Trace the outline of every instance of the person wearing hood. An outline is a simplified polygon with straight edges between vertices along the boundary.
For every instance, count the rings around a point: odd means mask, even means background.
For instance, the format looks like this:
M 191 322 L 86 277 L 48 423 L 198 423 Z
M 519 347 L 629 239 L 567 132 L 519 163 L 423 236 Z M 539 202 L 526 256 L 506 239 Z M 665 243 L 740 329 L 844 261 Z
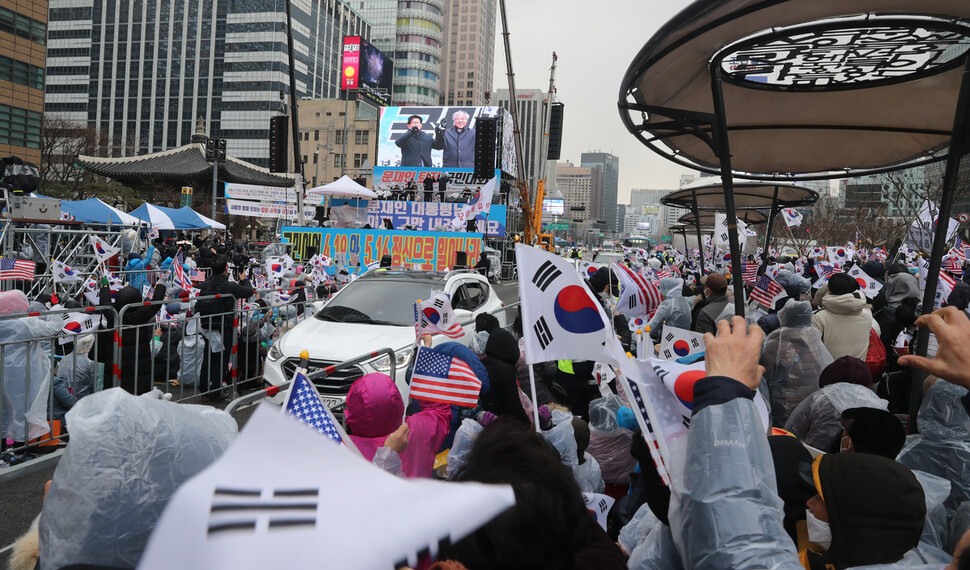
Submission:
M 156 250 L 154 246 L 150 246 L 144 256 L 134 252 L 128 253 L 128 261 L 125 270 L 128 274 L 129 285 L 135 288 L 139 291 L 143 291 L 145 286 L 149 284 L 146 272 L 152 264 L 152 260 Z
M 113 298 L 105 277 L 100 291 L 99 306 L 106 307 L 113 307 L 114 311 L 102 311 L 105 332 L 98 332 L 98 341 L 93 350 L 97 352 L 95 360 L 105 365 L 106 377 L 113 370 L 115 346 L 114 331 L 116 315 L 120 316 L 123 329 L 119 334 L 121 343 L 119 368 L 120 376 L 120 387 L 126 391 L 136 395 L 148 392 L 152 389 L 152 366 L 153 356 L 151 344 L 154 334 L 154 319 L 159 310 L 159 305 L 143 305 L 141 291 L 130 285 L 119 290 Z M 153 299 L 161 299 L 165 297 L 166 286 L 161 282 L 155 285 Z M 112 387 L 113 383 L 105 379 L 105 388 Z
M 62 325 L 60 316 L 37 316 L 25 317 L 0 320 L 0 342 L 6 343 L 2 353 L 2 368 L 3 388 L 0 414 L 2 437 L 20 443 L 34 439 L 49 432 L 47 417 L 48 396 L 50 389 L 50 358 L 36 339 L 54 337 L 60 332 Z M 27 313 L 29 304 L 24 292 L 17 290 L 0 292 L 0 316 Z
M 867 307 L 866 298 L 859 290 L 859 283 L 847 274 L 838 273 L 829 278 L 828 292 L 821 300 L 822 309 L 813 315 L 812 324 L 821 334 L 822 340 L 832 357 L 836 359 L 845 356 L 851 356 L 864 361 L 868 355 L 870 332 L 874 322 L 870 311 Z
M 73 350 L 64 356 L 57 366 L 55 375 L 62 380 L 76 398 L 80 399 L 95 392 L 95 382 L 97 374 L 97 364 L 87 357 L 94 344 L 94 335 L 86 334 L 77 338 L 73 345 Z
M 949 480 L 952 484 L 949 498 L 945 502 L 948 516 L 952 517 L 961 503 L 970 499 L 970 417 L 960 400 L 968 395 L 967 389 L 942 381 L 935 381 L 926 390 L 916 419 L 919 435 L 911 436 L 897 458 L 900 463 L 914 469 L 918 469 Z
M 856 358 L 846 356 L 835 360 L 823 370 L 818 379 L 819 390 L 813 392 L 802 400 L 792 412 L 785 425 L 786 429 L 806 444 L 824 452 L 836 451 L 840 448 L 842 429 L 841 416 L 844 411 L 850 408 L 866 407 L 887 410 L 888 402 L 879 398 L 872 390 L 872 377 L 866 365 Z
M 656 342 L 660 342 L 665 324 L 686 330 L 690 330 L 691 320 L 691 307 L 682 294 L 684 283 L 683 279 L 677 278 L 665 278 L 660 281 L 660 291 L 664 298 L 648 323 L 651 338 Z
M 874 316 L 880 327 L 882 333 L 881 338 L 887 347 L 891 347 L 897 336 L 889 331 L 895 330 L 898 335 L 898 330 L 896 326 L 896 309 L 907 299 L 922 299 L 922 294 L 917 279 L 908 272 L 905 265 L 897 263 L 889 266 L 887 270 L 886 283 L 873 301 Z
M 800 544 L 800 553 L 805 568 L 833 568 L 840 569 L 858 566 L 893 563 L 901 560 L 910 551 L 918 547 L 926 514 L 926 507 L 923 489 L 915 476 L 909 469 L 890 459 L 865 453 L 839 453 L 818 455 L 812 465 L 811 476 L 818 494 L 807 501 L 808 544 Z
M 970 307 L 970 284 L 963 281 L 957 281 L 946 301 L 947 306 L 953 306 L 964 312 L 967 314 L 968 318 L 970 318 L 970 313 L 966 313 L 966 312 L 969 305 Z
M 489 335 L 485 350 L 485 355 L 481 361 L 487 372 L 490 386 L 487 392 L 481 394 L 481 407 L 486 411 L 500 417 L 509 416 L 528 424 L 531 420 L 526 413 L 519 398 L 515 367 L 519 357 L 518 343 L 512 334 L 500 328 L 492 331 Z
M 766 337 L 760 362 L 765 368 L 765 377 L 770 395 L 772 424 L 779 427 L 784 426 L 792 412 L 805 398 L 818 389 L 818 379 L 823 370 L 834 361 L 822 341 L 820 334 L 812 325 L 812 314 L 810 302 L 790 300 L 778 312 L 781 328 L 772 332 Z
M 450 405 L 427 401 L 420 401 L 421 411 L 404 418 L 405 407 L 400 392 L 392 379 L 384 373 L 372 373 L 363 376 L 354 382 L 348 392 L 344 414 L 349 436 L 365 459 L 372 461 L 379 448 L 384 446 L 386 439 L 401 427 L 402 421 L 408 425 L 409 434 L 407 447 L 399 452 L 403 474 L 409 478 L 431 478 L 435 457 L 448 432 L 451 415 Z

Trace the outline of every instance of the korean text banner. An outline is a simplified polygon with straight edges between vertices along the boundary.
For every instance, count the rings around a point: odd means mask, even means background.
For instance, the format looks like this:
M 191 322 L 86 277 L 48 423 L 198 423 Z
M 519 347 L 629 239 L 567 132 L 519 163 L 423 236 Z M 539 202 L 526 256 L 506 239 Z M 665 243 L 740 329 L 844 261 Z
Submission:
M 295 244 L 290 255 L 296 260 L 306 260 L 311 249 L 327 257 L 335 258 L 342 253 L 348 258 L 356 256 L 362 266 L 380 260 L 384 254 L 392 255 L 392 265 L 411 267 L 418 266 L 422 269 L 442 271 L 454 267 L 457 252 L 462 251 L 466 252 L 470 263 L 478 259 L 482 245 L 482 234 L 474 233 L 399 231 L 319 228 L 284 227 L 281 234 L 283 241 Z
M 440 227 L 450 229 L 452 220 L 457 212 L 465 205 L 464 203 L 412 202 L 381 200 L 383 201 L 371 201 L 367 214 L 367 222 L 373 227 L 383 227 L 383 219 L 390 219 L 395 229 L 403 229 L 405 225 L 409 225 L 420 231 L 430 231 Z M 476 217 L 477 223 L 477 231 L 491 237 L 504 237 L 506 232 L 507 207 L 503 205 L 492 205 L 487 220 L 487 232 L 485 214 L 480 214 Z
M 463 203 L 472 198 L 490 179 L 474 178 L 473 168 L 460 169 L 387 167 L 374 167 L 373 172 L 373 188 L 378 194 L 397 191 L 406 190 L 409 183 L 414 183 L 416 196 L 419 200 L 423 196 L 425 179 L 431 177 L 435 182 L 433 189 L 433 196 L 438 194 L 437 178 L 445 175 L 447 179 L 445 194 L 447 199 L 452 200 L 460 198 Z M 501 178 L 501 171 L 496 169 L 493 176 Z
M 409 107 L 382 107 L 378 135 L 377 166 L 383 167 L 438 168 L 452 169 L 457 168 L 473 169 L 475 161 L 475 142 L 478 119 L 484 117 L 495 117 L 499 119 L 496 143 L 503 147 L 501 169 L 514 177 L 517 172 L 513 153 L 505 152 L 506 141 L 513 141 L 504 132 L 510 122 L 504 119 L 509 114 L 499 107 L 456 106 L 452 107 Z

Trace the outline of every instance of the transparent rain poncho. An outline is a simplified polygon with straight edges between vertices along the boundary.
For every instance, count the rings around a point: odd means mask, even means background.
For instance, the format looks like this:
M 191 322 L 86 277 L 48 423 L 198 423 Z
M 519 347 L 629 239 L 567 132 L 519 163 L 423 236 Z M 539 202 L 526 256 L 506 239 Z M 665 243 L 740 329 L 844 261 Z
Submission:
M 812 327 L 812 310 L 809 302 L 789 300 L 779 312 L 781 328 L 770 333 L 765 339 L 760 363 L 765 367 L 765 376 L 770 396 L 772 424 L 782 428 L 798 404 L 818 388 L 818 378 L 823 369 L 832 363 L 833 359 L 824 345 L 818 331 Z

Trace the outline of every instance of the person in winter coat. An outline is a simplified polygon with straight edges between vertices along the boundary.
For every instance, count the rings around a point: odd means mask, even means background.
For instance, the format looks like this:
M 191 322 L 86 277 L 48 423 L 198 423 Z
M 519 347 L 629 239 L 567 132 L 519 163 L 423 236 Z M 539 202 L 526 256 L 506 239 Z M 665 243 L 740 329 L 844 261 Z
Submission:
M 695 332 L 704 333 L 715 333 L 717 329 L 716 324 L 717 318 L 728 304 L 727 291 L 728 284 L 726 278 L 718 273 L 711 273 L 704 278 L 705 300 L 696 314 L 696 318 L 692 324 L 692 328 Z
M 459 110 L 452 115 L 453 126 L 443 129 L 436 129 L 435 136 L 435 145 L 431 148 L 443 148 L 442 166 L 446 168 L 474 168 L 475 154 L 475 129 L 468 127 L 469 117 L 467 112 Z
M 828 280 L 829 291 L 821 300 L 822 310 L 813 315 L 812 324 L 821 334 L 823 342 L 834 360 L 844 356 L 850 356 L 865 361 L 869 346 L 870 331 L 873 327 L 872 315 L 867 306 L 865 295 L 859 291 L 859 283 L 847 274 L 837 273 Z
M 407 125 L 408 130 L 395 141 L 395 145 L 399 147 L 402 153 L 400 166 L 425 167 L 432 167 L 431 152 L 432 148 L 438 149 L 443 148 L 433 135 L 426 133 L 422 131 L 423 121 L 422 117 L 418 115 L 410 115 Z
M 864 363 L 852 357 L 843 357 L 836 360 L 822 371 L 818 381 L 820 389 L 810 394 L 794 409 L 785 425 L 785 429 L 793 434 L 806 444 L 824 452 L 837 451 L 839 447 L 842 433 L 841 414 L 848 408 L 866 407 L 887 410 L 888 402 L 879 398 L 872 390 L 872 377 Z
M 370 373 L 353 382 L 347 396 L 345 418 L 350 438 L 366 459 L 371 462 L 379 448 L 383 446 L 387 437 L 399 429 L 403 421 L 410 428 L 407 448 L 400 452 L 403 474 L 409 478 L 429 478 L 432 473 L 434 458 L 446 436 L 451 418 L 451 410 L 447 404 L 425 401 L 420 401 L 421 411 L 404 418 L 404 405 L 400 392 L 392 379 L 383 373 Z
M 57 367 L 55 373 L 57 377 L 62 379 L 75 397 L 79 399 L 94 393 L 97 374 L 97 364 L 87 357 L 94 344 L 94 335 L 87 334 L 78 338 L 74 344 L 74 350 L 63 357 Z
M 153 256 L 156 250 L 153 246 L 149 246 L 147 252 L 143 255 L 133 252 L 128 255 L 128 262 L 124 270 L 127 272 L 129 285 L 135 288 L 140 292 L 144 290 L 144 288 L 149 282 L 146 272 L 151 266 Z
M 934 381 L 926 391 L 917 416 L 918 435 L 911 436 L 897 458 L 899 462 L 913 469 L 918 469 L 949 480 L 951 484 L 950 496 L 945 502 L 948 516 L 952 518 L 959 504 L 970 499 L 970 417 L 960 400 L 968 395 L 967 389 L 942 381 Z
M 481 395 L 481 405 L 484 410 L 500 417 L 508 415 L 529 425 L 530 419 L 523 408 L 518 395 L 518 386 L 516 382 L 516 364 L 519 358 L 519 352 L 518 343 L 512 334 L 502 329 L 495 329 L 490 333 L 482 362 L 487 372 L 490 386 L 488 392 Z
M 665 278 L 660 281 L 660 290 L 664 298 L 657 309 L 653 317 L 648 323 L 651 338 L 656 342 L 660 342 L 663 329 L 665 324 L 686 330 L 690 330 L 691 320 L 691 307 L 682 294 L 684 282 L 679 278 Z
M 889 266 L 885 285 L 873 301 L 873 309 L 876 320 L 880 327 L 882 341 L 887 347 L 891 347 L 899 330 L 896 326 L 896 309 L 901 306 L 906 299 L 922 299 L 922 294 L 916 277 L 908 273 L 905 264 L 894 264 Z M 895 330 L 895 334 L 891 333 Z
M 812 314 L 810 302 L 790 300 L 778 312 L 781 328 L 772 332 L 766 337 L 760 362 L 765 368 L 764 376 L 768 386 L 771 405 L 772 424 L 779 427 L 784 426 L 792 412 L 805 398 L 818 389 L 818 378 L 822 371 L 834 361 L 822 341 L 821 336 L 812 325 Z
M 110 289 L 105 280 L 99 294 L 99 306 L 110 306 L 116 310 L 102 312 L 107 331 L 98 333 L 98 341 L 93 350 L 97 351 L 96 360 L 105 365 L 105 388 L 113 387 L 113 383 L 108 379 L 113 369 L 115 343 L 112 330 L 115 326 L 115 314 L 120 315 L 122 320 L 121 344 L 119 368 L 121 389 L 136 395 L 146 393 L 152 389 L 152 355 L 151 344 L 154 334 L 154 318 L 159 310 L 159 305 L 142 305 L 141 291 L 130 285 L 118 291 L 113 300 Z M 152 298 L 164 299 L 166 287 L 163 283 L 157 283 Z
M 214 299 L 220 306 L 213 312 L 204 310 L 197 304 L 202 314 L 201 325 L 210 347 L 203 355 L 202 367 L 199 383 L 199 391 L 204 394 L 202 400 L 208 402 L 220 401 L 224 396 L 218 391 L 222 388 L 224 376 L 228 369 L 233 339 L 233 326 L 236 301 L 247 299 L 255 293 L 255 289 L 228 280 L 228 263 L 225 257 L 219 256 L 212 261 L 212 276 L 200 286 L 201 296 L 224 295 L 221 299 Z
M 478 355 L 468 347 L 456 342 L 445 342 L 433 347 L 438 351 L 450 356 L 458 358 L 467 363 L 475 375 L 482 383 L 480 395 L 487 394 L 490 390 L 490 383 L 488 374 Z M 474 418 L 482 409 L 481 404 L 474 408 L 463 407 L 455 405 L 451 406 L 452 417 L 449 427 L 449 431 L 442 445 L 443 450 L 451 447 L 456 433 L 462 422 L 466 418 Z M 480 313 L 479 317 L 485 316 L 495 318 L 490 315 Z M 496 319 L 496 328 L 498 324 Z
M 0 320 L 0 342 L 6 344 L 1 355 L 3 386 L 0 419 L 0 436 L 19 442 L 28 441 L 49 432 L 47 417 L 48 394 L 50 389 L 50 358 L 36 339 L 56 336 L 62 328 L 61 316 L 43 316 L 36 316 Z M 18 290 L 0 292 L 0 316 L 28 312 L 29 303 L 24 293 Z

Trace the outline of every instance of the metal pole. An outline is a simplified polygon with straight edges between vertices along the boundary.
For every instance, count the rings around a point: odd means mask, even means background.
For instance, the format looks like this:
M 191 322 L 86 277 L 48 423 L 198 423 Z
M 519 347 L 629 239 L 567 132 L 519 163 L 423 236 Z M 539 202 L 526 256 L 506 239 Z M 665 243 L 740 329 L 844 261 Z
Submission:
M 762 264 L 758 271 L 758 275 L 763 275 L 766 271 L 768 254 L 769 250 L 769 245 L 773 229 L 773 225 L 777 211 L 777 206 L 778 186 L 776 185 L 774 189 L 773 199 L 767 227 L 762 258 Z
M 729 138 L 727 130 L 719 61 L 713 61 L 710 66 L 712 78 L 712 92 L 714 107 L 713 132 L 720 164 L 723 191 L 725 199 L 729 244 L 731 255 L 732 281 L 735 297 L 735 314 L 744 317 L 744 291 L 741 277 L 742 275 L 739 244 L 733 187 L 733 180 L 730 157 Z
M 943 255 L 946 249 L 946 240 L 949 227 L 949 220 L 957 186 L 961 159 L 967 147 L 970 116 L 966 110 L 970 102 L 970 57 L 967 57 L 956 107 L 939 208 L 928 273 L 926 277 L 922 308 L 924 314 L 932 313 L 936 294 Z M 910 421 L 912 426 L 920 407 L 922 396 L 922 387 L 926 374 L 916 370 L 911 386 L 910 403 Z M 925 326 L 918 330 L 915 354 L 926 356 L 929 339 L 929 331 Z
M 701 230 L 701 225 L 699 213 L 699 209 L 697 203 L 696 188 L 692 192 L 692 210 L 694 217 L 696 234 L 698 242 L 700 276 L 702 279 L 705 273 L 704 260 L 704 247 Z M 702 299 L 707 299 L 702 286 L 701 289 L 701 293 Z M 685 250 L 687 246 L 685 233 Z
M 345 89 L 345 101 L 344 122 L 342 140 L 341 171 L 341 176 L 345 176 L 347 151 L 346 153 L 347 143 L 348 127 L 349 95 L 349 89 Z
M 290 108 L 294 154 L 294 173 L 298 175 L 296 180 L 300 185 L 294 188 L 297 198 L 297 207 L 298 211 L 297 220 L 298 225 L 303 225 L 303 213 L 302 202 L 304 189 L 302 182 L 304 174 L 300 146 L 300 133 L 298 116 L 297 87 L 295 73 L 294 40 L 291 11 L 291 0 L 286 0 L 286 6 L 288 54 L 290 97 Z
M 215 151 L 213 156 L 212 177 L 211 209 L 211 215 L 214 220 L 216 218 L 217 208 L 217 197 L 218 175 L 218 139 L 215 142 Z

